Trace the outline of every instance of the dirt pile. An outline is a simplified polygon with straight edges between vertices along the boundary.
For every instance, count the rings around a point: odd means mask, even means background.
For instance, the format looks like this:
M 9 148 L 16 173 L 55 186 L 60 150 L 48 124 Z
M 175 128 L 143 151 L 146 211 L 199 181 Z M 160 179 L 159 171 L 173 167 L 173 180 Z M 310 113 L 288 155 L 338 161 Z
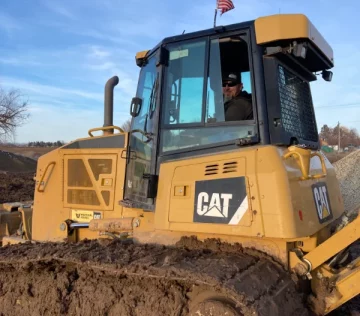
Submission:
M 34 160 L 38 160 L 39 157 L 55 149 L 54 147 L 30 147 L 14 146 L 10 146 L 0 145 L 0 150 L 13 153 L 19 155 L 34 159 Z
M 32 200 L 34 195 L 35 183 L 33 179 L 35 173 L 0 173 L 0 204 L 7 202 L 20 202 Z
M 5 151 L 0 150 L 0 171 L 7 172 L 35 172 L 36 170 L 37 162 L 34 160 L 30 158 Z
M 360 207 L 360 150 L 357 150 L 348 155 L 340 160 L 334 163 L 334 166 L 337 177 L 339 179 L 341 192 L 344 200 L 344 206 L 346 211 L 350 212 L 354 211 L 357 207 Z
M 36 171 L 37 162 L 33 159 L 9 152 L 0 150 L 0 204 L 6 202 L 28 201 L 33 199 L 34 191 L 34 182 L 33 178 Z
M 333 164 L 338 179 L 340 183 L 340 187 L 344 202 L 345 210 L 348 214 L 358 210 L 360 207 L 360 150 L 356 150 Z M 331 315 L 336 316 L 350 315 L 353 316 L 360 316 L 360 297 L 359 295 L 331 314 Z M 360 257 L 360 242 L 357 242 L 351 249 L 353 258 Z
M 200 315 L 201 302 L 205 298 L 216 298 L 224 300 L 224 296 L 231 297 L 233 303 L 227 300 L 228 310 L 240 308 L 244 315 L 276 316 L 281 315 L 304 316 L 309 314 L 295 288 L 295 284 L 279 264 L 254 251 L 248 253 L 239 246 L 235 252 L 216 251 L 216 247 L 197 249 L 190 249 L 185 246 L 167 247 L 156 245 L 137 245 L 116 240 L 93 240 L 76 243 L 60 244 L 49 243 L 32 245 L 26 244 L 0 248 L 0 315 L 142 315 L 146 316 L 171 315 Z M 216 302 L 207 308 L 216 308 Z M 217 309 L 216 315 L 225 315 Z M 229 312 L 226 315 L 236 315 Z

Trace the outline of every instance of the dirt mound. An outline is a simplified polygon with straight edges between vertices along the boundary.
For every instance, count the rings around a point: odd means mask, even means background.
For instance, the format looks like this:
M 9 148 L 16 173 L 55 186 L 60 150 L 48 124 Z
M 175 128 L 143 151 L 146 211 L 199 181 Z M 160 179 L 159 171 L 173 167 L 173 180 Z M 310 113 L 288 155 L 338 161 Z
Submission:
M 1 150 L 13 153 L 19 155 L 31 158 L 35 160 L 36 160 L 41 156 L 55 149 L 54 147 L 31 147 L 11 146 L 6 146 L 2 145 L 4 146 L 0 146 L 0 150 Z
M 334 166 L 337 177 L 339 179 L 341 192 L 344 200 L 344 207 L 347 212 L 351 212 L 360 206 L 360 150 L 357 150 L 348 155 L 340 160 L 334 163 Z
M 33 159 L 12 153 L 0 150 L 0 204 L 6 202 L 28 201 L 33 199 L 34 191 L 34 182 L 33 178 L 36 171 L 37 162 Z
M 345 212 L 350 213 L 357 211 L 360 207 L 360 150 L 356 150 L 333 164 L 334 166 L 337 177 L 340 183 L 340 187 L 344 202 Z M 360 296 L 358 295 L 336 311 L 330 314 L 333 316 L 344 316 L 342 315 L 360 316 Z M 351 248 L 355 253 L 352 254 L 353 258 L 360 257 L 360 244 L 359 242 Z
M 36 170 L 37 162 L 33 159 L 12 153 L 0 150 L 0 171 L 9 172 L 35 172 Z
M 34 193 L 35 183 L 33 179 L 35 173 L 0 173 L 0 204 L 7 202 L 19 202 L 33 200 Z
M 219 252 L 208 249 L 189 249 L 185 246 L 167 247 L 156 245 L 137 245 L 116 240 L 93 240 L 76 243 L 59 244 L 51 243 L 30 245 L 26 244 L 0 248 L 0 315 L 7 315 L 143 315 L 147 316 L 158 315 L 200 315 L 204 309 L 226 310 L 228 315 L 235 315 L 232 310 L 240 310 L 245 316 L 254 315 L 270 316 L 287 315 L 310 315 L 295 288 L 295 283 L 279 264 L 255 252 L 248 253 L 236 247 L 236 252 Z M 224 302 L 224 296 L 230 297 L 226 304 L 219 307 L 219 302 Z M 213 300 L 209 303 L 201 303 L 204 298 Z M 216 315 L 225 315 L 219 311 Z

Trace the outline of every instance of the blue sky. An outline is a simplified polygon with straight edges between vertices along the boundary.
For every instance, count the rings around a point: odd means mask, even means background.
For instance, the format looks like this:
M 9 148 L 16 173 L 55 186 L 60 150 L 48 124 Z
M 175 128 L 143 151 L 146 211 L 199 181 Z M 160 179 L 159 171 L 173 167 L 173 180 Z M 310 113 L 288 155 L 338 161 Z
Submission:
M 179 1 L 165 0 L 0 0 L 0 85 L 4 88 L 19 88 L 30 103 L 30 117 L 27 123 L 16 131 L 16 142 L 42 140 L 47 141 L 62 140 L 67 141 L 87 136 L 87 129 L 103 125 L 103 92 L 106 79 L 117 74 L 121 80 L 115 91 L 115 103 L 114 124 L 119 125 L 129 117 L 129 103 L 135 93 L 139 69 L 135 64 L 134 57 L 137 51 L 153 48 L 163 37 L 212 27 L 215 0 L 185 0 Z M 333 82 L 327 83 L 320 78 L 312 86 L 318 125 L 328 124 L 334 126 L 339 120 L 342 124 L 360 129 L 360 38 L 358 32 L 360 28 L 360 2 L 356 1 L 312 0 L 293 1 L 279 0 L 233 0 L 236 9 L 218 17 L 218 25 L 250 20 L 265 15 L 284 13 L 305 13 L 334 49 L 335 63 Z

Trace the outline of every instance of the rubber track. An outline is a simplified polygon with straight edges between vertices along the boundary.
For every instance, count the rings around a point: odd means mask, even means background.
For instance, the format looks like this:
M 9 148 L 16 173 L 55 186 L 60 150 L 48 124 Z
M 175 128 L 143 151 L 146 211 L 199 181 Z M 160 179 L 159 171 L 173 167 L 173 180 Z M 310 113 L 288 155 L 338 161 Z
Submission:
M 74 244 L 53 244 L 17 245 L 0 249 L 0 315 L 167 315 L 186 316 L 198 292 L 210 291 L 229 298 L 236 302 L 244 315 L 275 316 L 287 315 L 296 316 L 310 315 L 304 306 L 301 295 L 296 291 L 295 284 L 288 273 L 276 262 L 260 253 L 229 246 L 222 249 L 198 243 L 195 250 L 185 246 L 167 247 L 156 245 L 143 245 L 125 244 L 118 241 L 107 242 L 86 241 Z

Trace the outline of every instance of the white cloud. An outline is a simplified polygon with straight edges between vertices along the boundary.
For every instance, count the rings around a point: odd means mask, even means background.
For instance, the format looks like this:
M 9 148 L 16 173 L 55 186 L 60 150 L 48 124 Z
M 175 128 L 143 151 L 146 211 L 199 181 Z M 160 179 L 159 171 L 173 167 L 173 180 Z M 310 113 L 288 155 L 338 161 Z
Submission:
M 30 106 L 30 116 L 28 124 L 24 125 L 17 129 L 17 139 L 22 142 L 36 141 L 38 140 L 49 141 L 62 140 L 67 142 L 79 138 L 88 137 L 87 131 L 92 128 L 103 126 L 103 107 L 99 107 L 90 109 L 79 109 L 74 104 L 67 107 L 60 107 L 57 105 L 50 103 L 45 104 L 41 103 L 36 103 Z M 114 125 L 121 125 L 129 116 L 126 111 L 121 111 L 117 110 L 114 114 Z M 33 127 L 37 125 L 37 129 Z
M 90 56 L 95 58 L 102 59 L 103 59 L 110 56 L 111 54 L 111 52 L 101 47 L 97 46 L 91 46 L 90 49 Z
M 16 57 L 0 57 L 0 63 L 9 65 L 14 66 L 25 66 L 23 65 L 32 66 L 44 66 L 46 65 L 42 62 L 38 61 L 34 61 L 30 59 L 26 56 L 22 57 L 24 58 Z
M 62 98 L 68 96 L 68 97 L 75 96 L 81 97 L 94 100 L 103 100 L 103 95 L 99 93 L 95 93 L 76 89 L 62 88 L 37 83 L 18 79 L 9 77 L 0 77 L 0 83 L 2 86 L 10 88 L 15 87 L 20 90 L 34 93 L 40 95 L 44 95 L 54 97 L 60 97 Z
M 89 65 L 84 65 L 85 68 L 87 68 L 95 70 L 106 70 L 113 69 L 117 66 L 112 62 L 103 62 L 105 63 Z
M 70 19 L 75 20 L 76 18 L 72 12 L 68 9 L 60 4 L 58 3 L 60 2 L 50 1 L 47 0 L 42 3 L 51 11 L 52 11 L 57 14 L 67 18 Z

